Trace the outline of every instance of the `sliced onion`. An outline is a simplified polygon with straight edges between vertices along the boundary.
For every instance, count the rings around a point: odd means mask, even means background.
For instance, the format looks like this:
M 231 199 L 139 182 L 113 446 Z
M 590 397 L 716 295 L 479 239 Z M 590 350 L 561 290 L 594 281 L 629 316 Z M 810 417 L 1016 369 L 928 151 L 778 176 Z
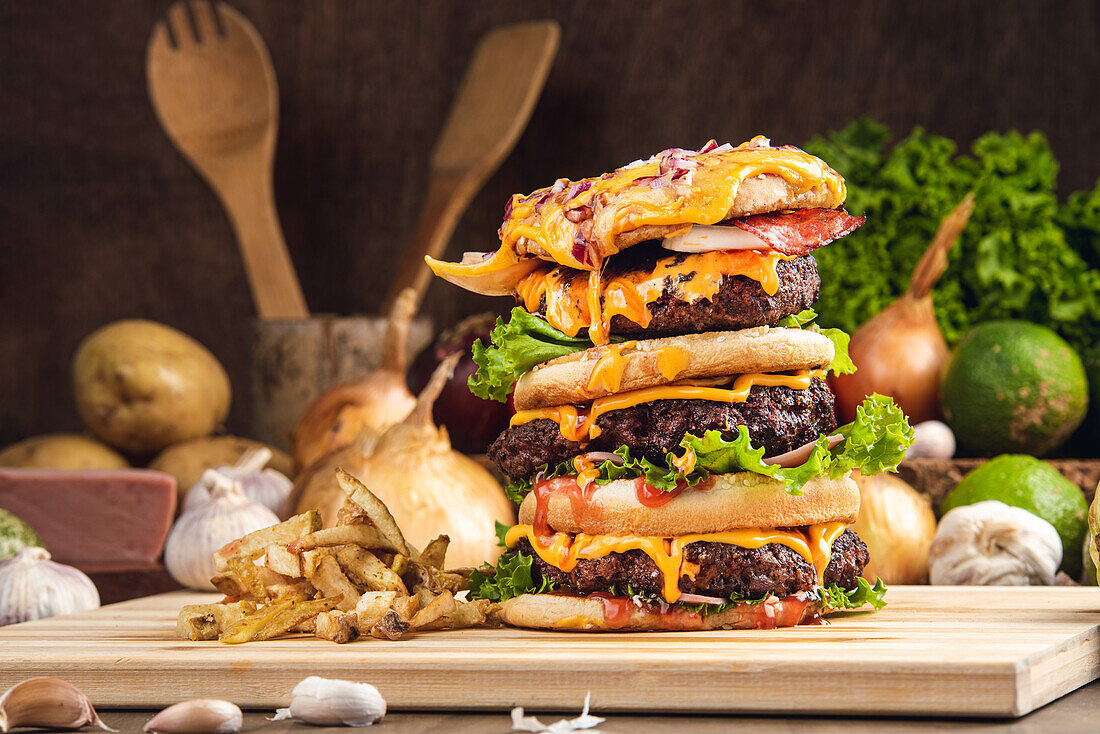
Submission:
M 778 465 L 787 468 L 798 466 L 804 463 L 809 457 L 817 441 L 810 442 L 796 449 L 774 457 L 764 459 L 764 463 L 768 465 Z M 827 442 L 830 449 L 845 439 L 844 437 L 838 434 L 828 436 Z
M 753 234 L 735 226 L 703 225 L 695 224 L 685 233 L 672 236 L 663 240 L 661 245 L 666 249 L 677 252 L 696 253 L 713 251 L 759 249 L 763 250 L 770 249 L 768 243 Z
M 687 593 L 682 593 L 677 601 L 691 603 L 722 604 L 730 603 L 730 600 L 709 596 Z
M 595 462 L 609 461 L 620 467 L 626 462 L 620 455 L 610 452 L 603 452 L 596 451 L 583 454 L 578 458 Z

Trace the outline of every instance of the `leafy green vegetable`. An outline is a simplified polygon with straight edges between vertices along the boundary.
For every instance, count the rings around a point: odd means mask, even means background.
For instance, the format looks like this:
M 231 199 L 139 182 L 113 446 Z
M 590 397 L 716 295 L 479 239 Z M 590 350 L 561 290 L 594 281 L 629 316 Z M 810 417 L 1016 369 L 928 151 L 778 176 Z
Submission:
M 495 521 L 495 533 L 498 539 L 497 543 L 498 547 L 507 548 L 506 540 L 506 536 L 511 527 L 499 521 Z
M 487 599 L 491 601 L 502 601 L 527 593 L 543 593 L 553 590 L 553 583 L 545 577 L 540 577 L 540 581 L 537 585 L 534 580 L 533 565 L 534 557 L 517 552 L 503 554 L 498 560 L 495 576 L 490 577 L 475 569 L 470 576 L 470 596 L 474 599 Z
M 857 588 L 853 590 L 844 590 L 835 584 L 831 584 L 823 591 L 826 609 L 831 610 L 857 609 L 868 604 L 876 611 L 881 610 L 887 603 L 884 598 L 887 589 L 882 579 L 878 578 L 873 586 L 865 579 L 860 576 L 857 580 Z
M 812 478 L 825 475 L 837 478 L 856 468 L 868 475 L 895 470 L 913 439 L 913 430 L 904 414 L 890 397 L 872 393 L 857 409 L 856 420 L 836 430 L 845 440 L 830 449 L 827 436 L 820 437 L 805 462 L 793 468 L 764 463 L 764 448 L 753 448 L 746 426 L 739 426 L 737 436 L 731 440 L 724 439 L 720 431 L 710 430 L 700 436 L 686 434 L 679 445 L 683 453 L 668 452 L 663 463 L 656 463 L 644 458 L 633 459 L 627 446 L 620 447 L 615 453 L 624 459 L 621 466 L 609 460 L 599 463 L 596 483 L 603 484 L 618 479 L 645 476 L 648 484 L 662 491 L 672 491 L 681 481 L 692 487 L 712 475 L 748 471 L 780 480 L 790 494 L 801 494 L 801 487 Z M 552 468 L 544 466 L 539 470 L 544 479 L 577 474 L 571 462 L 565 461 Z M 508 494 L 517 504 L 532 487 L 530 481 L 513 481 L 505 488 Z M 691 473 L 685 474 L 675 467 L 677 463 L 683 465 L 689 451 L 695 458 Z
M 960 155 L 954 142 L 918 128 L 891 148 L 887 127 L 864 119 L 805 145 L 806 150 L 824 159 L 846 177 L 848 192 L 846 208 L 855 215 L 867 215 L 867 223 L 838 243 L 815 252 L 822 284 L 818 305 L 823 323 L 852 331 L 905 291 L 913 268 L 929 244 L 942 218 L 971 190 L 976 195 L 974 214 L 949 258 L 949 266 L 934 290 L 936 317 L 947 341 L 952 344 L 973 324 L 993 319 L 1016 318 L 1043 324 L 1060 333 L 1079 350 L 1100 340 L 1100 188 L 1074 195 L 1060 211 L 1054 191 L 1058 165 L 1043 134 L 989 133 L 974 142 L 969 153 Z
M 472 349 L 473 358 L 480 368 L 468 381 L 471 392 L 478 397 L 506 402 L 516 380 L 524 373 L 536 365 L 564 355 L 589 348 L 593 345 L 587 338 L 570 337 L 552 326 L 542 319 L 516 306 L 512 311 L 509 322 L 505 324 L 502 317 L 498 317 L 495 327 L 490 336 L 492 346 L 485 347 L 480 339 L 474 342 Z

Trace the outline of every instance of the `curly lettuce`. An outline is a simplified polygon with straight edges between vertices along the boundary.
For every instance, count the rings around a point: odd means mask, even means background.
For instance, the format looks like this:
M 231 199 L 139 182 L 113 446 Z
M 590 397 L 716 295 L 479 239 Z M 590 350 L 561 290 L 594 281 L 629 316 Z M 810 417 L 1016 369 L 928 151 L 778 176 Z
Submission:
M 624 446 L 615 451 L 623 462 L 606 460 L 597 464 L 596 484 L 604 484 L 617 479 L 631 479 L 644 476 L 647 484 L 661 491 L 671 491 L 680 486 L 693 486 L 716 474 L 752 472 L 778 480 L 792 496 L 802 494 L 801 487 L 814 477 L 823 476 L 838 478 L 855 468 L 867 475 L 896 470 L 913 440 L 914 432 L 905 415 L 890 397 L 872 393 L 857 408 L 856 420 L 835 430 L 844 439 L 830 449 L 828 437 L 820 437 L 803 463 L 791 468 L 765 463 L 763 447 L 753 447 L 746 426 L 739 426 L 737 436 L 728 441 L 716 430 L 707 431 L 701 436 L 686 434 L 679 445 L 682 453 L 668 452 L 663 462 L 654 462 L 644 457 L 632 457 L 629 448 Z M 552 467 L 543 464 L 536 476 L 547 478 L 577 474 L 572 462 L 566 461 Z M 512 480 L 505 489 L 509 497 L 518 503 L 533 487 L 528 480 Z M 680 468 L 691 465 L 690 471 L 684 473 Z
M 949 344 L 955 343 L 972 325 L 994 319 L 1023 319 L 1053 328 L 1079 350 L 1100 341 L 1100 189 L 1075 194 L 1060 208 L 1056 196 L 1057 163 L 1043 134 L 989 133 L 976 140 L 967 152 L 960 152 L 954 141 L 917 129 L 893 145 L 888 128 L 878 123 L 864 119 L 804 145 L 807 151 L 822 158 L 845 177 L 848 191 L 846 210 L 867 217 L 866 224 L 837 243 L 814 252 L 822 282 L 818 307 L 822 323 L 852 331 L 904 293 L 914 266 L 932 240 L 941 220 L 971 190 L 976 196 L 973 214 L 957 245 L 950 251 L 948 268 L 933 291 L 937 321 Z
M 825 611 L 833 611 L 857 609 L 869 604 L 875 611 L 879 611 L 886 605 L 885 596 L 887 588 L 881 578 L 878 578 L 873 586 L 865 579 L 860 576 L 857 580 L 857 587 L 852 590 L 844 590 L 834 583 L 822 590 Z

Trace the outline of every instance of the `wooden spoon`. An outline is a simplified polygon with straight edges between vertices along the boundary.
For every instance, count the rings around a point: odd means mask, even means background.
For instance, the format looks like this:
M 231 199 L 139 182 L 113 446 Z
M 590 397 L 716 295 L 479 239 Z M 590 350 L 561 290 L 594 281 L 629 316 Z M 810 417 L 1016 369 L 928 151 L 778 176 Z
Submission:
M 258 314 L 264 319 L 305 319 L 309 315 L 282 233 L 275 206 L 272 177 L 275 141 L 278 121 L 278 93 L 272 65 L 264 43 L 253 26 L 234 9 L 220 2 L 179 2 L 170 7 L 164 19 L 155 25 L 147 50 L 146 69 L 150 96 L 161 124 L 175 145 L 203 176 L 222 200 L 235 230 Z
M 441 257 L 458 222 L 472 198 L 513 148 L 528 121 L 542 89 L 559 44 L 560 26 L 553 20 L 512 25 L 493 30 L 480 39 L 439 138 L 431 154 L 427 194 L 410 244 L 383 306 L 383 312 L 388 312 L 397 296 L 407 287 L 415 288 L 418 305 L 430 282 L 430 272 L 424 262 L 424 256 Z

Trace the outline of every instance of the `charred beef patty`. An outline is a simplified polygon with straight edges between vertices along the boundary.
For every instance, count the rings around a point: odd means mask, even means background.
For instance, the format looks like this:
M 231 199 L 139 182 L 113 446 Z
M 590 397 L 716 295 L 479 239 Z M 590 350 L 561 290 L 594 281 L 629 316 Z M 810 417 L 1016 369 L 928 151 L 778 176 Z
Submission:
M 755 599 L 770 593 L 783 597 L 801 591 L 809 591 L 817 585 L 816 572 L 812 564 L 785 545 L 769 544 L 757 549 L 748 549 L 733 545 L 700 541 L 684 547 L 684 560 L 700 566 L 695 578 L 681 577 L 679 586 L 682 592 L 725 598 L 734 594 Z M 540 574 L 554 582 L 556 589 L 585 594 L 614 591 L 622 595 L 628 585 L 636 592 L 660 594 L 663 583 L 662 574 L 648 555 L 639 550 L 608 554 L 602 558 L 578 561 L 573 571 L 566 573 L 540 559 L 524 538 L 511 551 L 534 557 L 534 566 Z M 867 547 L 854 531 L 847 529 L 833 542 L 831 559 L 824 574 L 824 585 L 835 584 L 844 589 L 855 588 L 858 577 L 870 559 Z
M 701 436 L 706 430 L 719 430 L 727 441 L 736 438 L 738 427 L 745 424 L 755 446 L 764 446 L 766 457 L 781 454 L 815 440 L 835 428 L 834 396 L 825 380 L 813 379 L 808 389 L 800 390 L 779 386 L 755 386 L 746 401 L 737 403 L 674 399 L 660 400 L 602 414 L 595 422 L 601 432 L 584 447 L 563 437 L 557 423 L 549 419 L 539 419 L 507 428 L 489 448 L 488 455 L 504 474 L 514 479 L 529 479 L 544 463 L 552 466 L 586 451 L 613 451 L 624 445 L 629 446 L 633 456 L 643 456 L 653 461 L 662 461 L 668 452 L 678 447 L 686 433 Z
M 677 296 L 676 283 L 666 277 L 664 293 L 647 306 L 652 319 L 645 328 L 621 315 L 614 316 L 610 323 L 610 333 L 648 338 L 709 331 L 732 330 L 766 325 L 772 326 L 785 317 L 811 307 L 817 299 L 820 283 L 814 257 L 802 256 L 789 260 L 779 260 L 776 270 L 779 280 L 779 290 L 769 297 L 758 282 L 744 276 L 723 276 L 719 290 L 709 299 L 700 299 L 691 304 Z M 630 252 L 631 262 L 626 266 L 609 263 L 605 272 L 605 280 L 629 271 L 652 272 L 660 253 L 675 260 L 681 260 L 686 256 L 680 252 L 672 254 L 658 247 L 639 246 L 643 250 L 638 253 Z M 537 314 L 545 319 L 546 303 L 543 295 Z M 587 272 L 581 272 L 577 277 L 587 277 Z

